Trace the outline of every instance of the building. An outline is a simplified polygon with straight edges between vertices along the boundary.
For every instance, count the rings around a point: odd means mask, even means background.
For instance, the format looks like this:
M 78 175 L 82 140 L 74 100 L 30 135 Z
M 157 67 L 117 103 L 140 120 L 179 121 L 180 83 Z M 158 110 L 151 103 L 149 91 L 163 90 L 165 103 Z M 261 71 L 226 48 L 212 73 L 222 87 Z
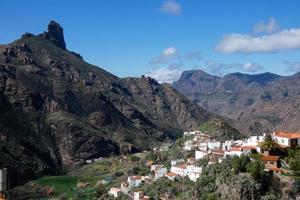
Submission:
M 1 169 L 0 170 L 0 192 L 3 191 L 7 190 L 8 189 L 7 180 L 7 169 L 5 168 Z
M 180 176 L 184 177 L 185 175 L 185 171 L 187 167 L 185 166 L 187 165 L 178 165 L 174 166 L 171 166 L 170 172 L 172 172 L 179 175 Z
M 127 181 L 123 181 L 121 184 L 121 192 L 125 194 L 129 194 L 127 193 L 131 190 L 130 189 L 129 185 Z
M 140 176 L 129 176 L 127 181 L 129 185 L 129 188 L 138 187 L 142 182 L 142 177 Z
M 278 156 L 272 156 L 268 155 L 268 152 L 265 152 L 265 153 L 261 159 L 265 166 L 265 170 L 267 171 L 271 171 L 272 172 L 281 174 L 282 170 L 280 168 L 280 157 Z
M 165 174 L 165 178 L 166 176 L 169 180 L 174 181 L 178 175 L 178 174 L 171 172 L 169 172 Z
M 194 165 L 187 165 L 185 171 L 184 172 L 184 176 L 188 176 L 192 173 L 201 173 L 202 172 L 202 168 Z
M 280 145 L 283 147 L 295 147 L 300 145 L 300 133 L 294 133 L 279 131 L 277 132 L 273 132 L 272 136 L 278 143 Z
M 122 189 L 118 188 L 112 187 L 114 188 L 110 188 L 110 191 L 109 189 L 108 194 L 115 197 L 116 198 L 120 195 L 121 191 L 121 190 Z
M 196 182 L 199 177 L 200 177 L 201 173 L 197 172 L 193 172 L 188 175 L 188 176 L 191 181 Z
M 198 160 L 204 158 L 207 154 L 208 156 L 208 151 L 204 151 L 198 150 L 200 151 L 195 151 L 195 159 Z
M 154 180 L 157 180 L 163 177 L 164 177 L 164 176 L 167 172 L 167 168 L 163 167 L 162 168 L 158 168 L 155 170 L 154 171 L 155 175 Z
M 144 195 L 145 194 L 141 191 L 137 191 L 139 192 L 134 192 L 134 194 L 133 197 L 134 195 L 134 200 L 140 200 Z
M 155 171 L 157 169 L 164 167 L 164 165 L 151 165 L 150 169 L 151 171 Z

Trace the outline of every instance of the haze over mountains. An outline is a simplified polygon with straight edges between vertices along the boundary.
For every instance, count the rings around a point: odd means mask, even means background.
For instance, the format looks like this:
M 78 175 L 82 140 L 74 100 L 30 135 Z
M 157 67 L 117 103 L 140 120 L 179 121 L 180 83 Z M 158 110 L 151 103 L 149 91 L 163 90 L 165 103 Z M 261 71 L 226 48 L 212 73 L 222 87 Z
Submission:
M 270 73 L 254 74 L 254 75 L 238 73 L 231 73 L 221 77 L 211 75 L 201 70 L 192 70 L 183 72 L 179 80 L 173 83 L 173 87 L 191 99 L 195 101 L 205 109 L 217 114 L 233 119 L 232 123 L 241 131 L 248 134 L 255 133 L 259 133 L 276 130 L 296 131 L 300 131 L 300 72 L 290 76 L 282 76 Z
M 180 136 L 184 130 L 195 129 L 205 121 L 220 119 L 219 117 L 206 111 L 182 95 L 167 84 L 159 84 L 153 79 L 144 77 L 140 78 L 129 78 L 121 79 L 100 68 L 87 63 L 79 54 L 67 50 L 63 34 L 63 30 L 57 22 L 51 21 L 48 27 L 48 31 L 38 35 L 27 33 L 17 40 L 7 45 L 0 45 L 0 167 L 7 167 L 14 175 L 10 181 L 12 185 L 23 183 L 28 180 L 45 175 L 62 173 L 85 162 L 85 160 L 99 157 L 136 152 L 152 148 L 162 142 L 173 140 Z M 231 128 L 223 137 L 240 136 L 238 132 Z

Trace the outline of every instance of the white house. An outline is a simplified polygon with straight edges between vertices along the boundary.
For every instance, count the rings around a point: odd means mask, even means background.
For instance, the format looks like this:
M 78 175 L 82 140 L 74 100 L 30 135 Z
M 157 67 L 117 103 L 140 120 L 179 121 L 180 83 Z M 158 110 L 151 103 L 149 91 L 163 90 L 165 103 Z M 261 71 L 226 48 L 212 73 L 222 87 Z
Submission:
M 184 143 L 183 148 L 183 149 L 189 151 L 193 149 L 193 141 L 192 140 L 188 140 Z
M 156 165 L 151 165 L 150 169 L 151 171 L 155 171 L 157 169 L 164 167 L 164 165 L 160 165 L 154 164 Z
M 299 146 L 300 144 L 300 133 L 292 133 L 279 131 L 277 132 L 273 132 L 272 137 L 283 147 L 292 147 Z
M 157 180 L 163 177 L 164 177 L 164 176 L 167 172 L 167 168 L 163 167 L 162 168 L 158 168 L 155 170 L 154 171 L 155 175 L 154 180 Z
M 190 174 L 195 172 L 196 173 L 201 173 L 202 172 L 202 168 L 194 165 L 186 165 L 186 169 L 184 171 L 184 176 L 189 176 Z
M 179 174 L 177 174 L 173 172 L 169 172 L 165 174 L 165 178 L 166 176 L 169 180 L 174 181 L 178 175 Z
M 110 188 L 110 191 L 109 189 L 108 194 L 115 197 L 116 198 L 120 195 L 121 191 L 121 190 L 122 189 L 118 188 L 112 187 L 114 188 Z
M 232 147 L 228 150 L 230 151 L 225 151 L 224 153 L 224 157 L 229 156 L 240 156 L 244 153 L 243 152 L 241 148 L 241 146 L 235 146 L 233 147 Z
M 129 188 L 138 187 L 142 182 L 142 177 L 140 176 L 129 176 L 127 181 L 129 185 Z
M 233 144 L 234 142 L 234 140 L 227 140 L 223 142 L 222 145 L 222 150 L 224 151 L 228 151 Z
M 7 169 L 5 168 L 1 169 L 0 170 L 0 191 L 4 191 L 8 189 L 7 186 Z
M 199 150 L 201 151 L 195 151 L 195 159 L 198 160 L 204 158 L 207 154 L 208 156 L 208 151 L 203 151 Z
M 180 176 L 184 177 L 185 175 L 186 165 L 177 165 L 175 166 L 171 166 L 170 172 L 172 172 L 179 175 Z
M 260 145 L 258 144 L 264 141 L 265 134 L 262 135 L 252 136 L 251 136 L 244 141 L 243 144 L 245 146 L 255 146 Z
M 123 181 L 121 184 L 121 192 L 125 194 L 129 194 L 127 193 L 129 192 L 131 188 L 130 189 L 129 185 L 127 181 Z
M 208 148 L 211 149 L 217 149 L 221 148 L 221 142 L 219 141 L 211 141 L 207 143 Z
M 199 177 L 200 177 L 201 173 L 195 172 L 193 172 L 188 175 L 188 176 L 191 181 L 196 182 Z
M 202 143 L 197 145 L 198 149 L 198 150 L 203 151 L 208 151 L 209 149 L 207 143 Z
M 140 191 L 136 192 L 134 192 L 133 199 L 136 200 L 146 200 L 151 198 L 149 197 L 144 195 L 144 192 Z

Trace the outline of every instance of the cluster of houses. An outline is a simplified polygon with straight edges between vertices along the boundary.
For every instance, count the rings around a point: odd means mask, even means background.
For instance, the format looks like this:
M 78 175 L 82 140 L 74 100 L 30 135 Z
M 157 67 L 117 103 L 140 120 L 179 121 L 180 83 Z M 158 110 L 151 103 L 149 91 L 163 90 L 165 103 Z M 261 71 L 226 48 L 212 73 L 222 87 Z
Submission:
M 143 183 L 156 181 L 164 177 L 172 181 L 180 180 L 185 177 L 194 182 L 201 176 L 202 168 L 196 165 L 197 161 L 204 158 L 208 158 L 208 165 L 219 163 L 223 161 L 228 156 L 236 156 L 247 155 L 253 150 L 255 150 L 262 155 L 261 159 L 265 166 L 265 171 L 271 171 L 277 174 L 281 174 L 285 170 L 281 168 L 280 156 L 269 155 L 267 151 L 263 151 L 260 144 L 264 141 L 265 135 L 251 136 L 248 138 L 241 140 L 232 140 L 218 141 L 210 138 L 210 136 L 199 131 L 191 131 L 183 133 L 188 138 L 184 143 L 182 147 L 184 151 L 194 151 L 194 157 L 189 158 L 186 160 L 180 158 L 176 160 L 172 160 L 170 169 L 163 165 L 159 164 L 155 164 L 150 160 L 145 163 L 149 166 L 153 175 L 145 176 L 129 176 L 127 181 L 122 182 L 120 188 L 111 188 L 109 194 L 117 198 L 122 193 L 127 195 L 136 200 L 142 200 L 149 199 L 149 197 L 144 195 L 143 191 L 130 192 L 135 188 L 139 187 Z M 272 136 L 282 148 L 300 146 L 300 133 L 277 132 L 273 132 Z M 165 147 L 156 150 L 162 151 L 166 150 L 169 146 L 164 146 Z
M 251 136 L 245 139 L 241 140 L 231 140 L 219 141 L 211 139 L 209 135 L 204 134 L 198 131 L 193 131 L 189 132 L 185 132 L 184 135 L 187 136 L 193 136 L 185 142 L 183 146 L 183 150 L 195 150 L 195 159 L 198 160 L 206 157 L 210 159 L 208 164 L 212 164 L 220 162 L 227 156 L 238 156 L 250 154 L 252 150 L 254 150 L 263 155 L 261 159 L 265 166 L 265 171 L 271 171 L 275 173 L 280 174 L 285 171 L 280 166 L 281 164 L 279 156 L 269 155 L 269 152 L 262 150 L 261 145 L 265 138 L 266 134 L 254 136 Z M 300 133 L 293 133 L 278 131 L 280 132 L 274 132 L 271 134 L 273 138 L 282 148 L 300 146 Z
M 164 177 L 168 178 L 168 179 L 173 181 L 177 180 L 181 180 L 182 178 L 187 177 L 195 183 L 200 176 L 203 168 L 195 166 L 195 158 L 190 158 L 186 163 L 184 159 L 171 160 L 171 167 L 169 171 L 166 166 L 158 164 L 153 164 L 150 160 L 145 163 L 148 165 L 153 175 L 145 176 L 129 176 L 126 181 L 122 182 L 120 188 L 114 187 L 110 189 L 108 193 L 112 196 L 117 197 L 122 193 L 127 195 L 131 197 L 135 200 L 145 200 L 150 198 L 144 195 L 143 191 L 130 192 L 135 188 L 139 187 L 143 183 L 148 183 L 159 180 Z

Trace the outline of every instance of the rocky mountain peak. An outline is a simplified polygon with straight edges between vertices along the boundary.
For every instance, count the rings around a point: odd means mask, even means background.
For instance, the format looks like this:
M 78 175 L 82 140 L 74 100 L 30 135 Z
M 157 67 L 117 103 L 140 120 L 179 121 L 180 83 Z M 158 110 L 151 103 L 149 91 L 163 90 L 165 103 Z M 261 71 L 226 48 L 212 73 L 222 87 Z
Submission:
M 64 38 L 63 28 L 56 22 L 52 20 L 48 25 L 48 32 L 41 34 L 42 37 L 49 40 L 57 46 L 65 50 L 66 50 L 66 46 Z

